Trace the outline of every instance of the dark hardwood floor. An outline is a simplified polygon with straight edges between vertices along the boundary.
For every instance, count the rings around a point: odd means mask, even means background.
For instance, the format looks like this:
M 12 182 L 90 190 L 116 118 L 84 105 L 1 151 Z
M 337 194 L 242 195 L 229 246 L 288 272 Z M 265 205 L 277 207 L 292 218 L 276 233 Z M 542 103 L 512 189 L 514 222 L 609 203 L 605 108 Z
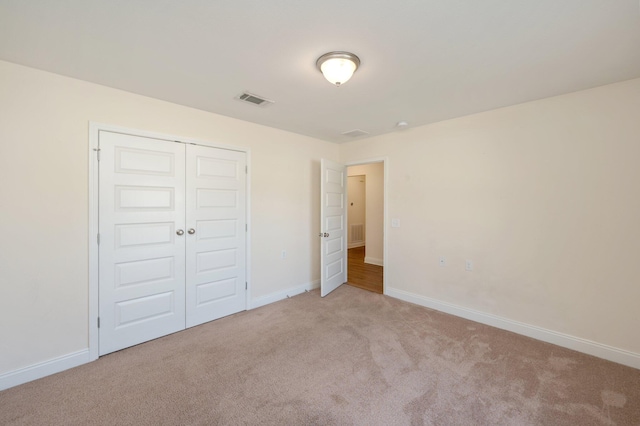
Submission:
M 347 284 L 363 289 L 382 294 L 383 292 L 383 267 L 375 265 L 364 263 L 365 253 L 365 247 L 356 247 L 348 250 L 348 271 Z

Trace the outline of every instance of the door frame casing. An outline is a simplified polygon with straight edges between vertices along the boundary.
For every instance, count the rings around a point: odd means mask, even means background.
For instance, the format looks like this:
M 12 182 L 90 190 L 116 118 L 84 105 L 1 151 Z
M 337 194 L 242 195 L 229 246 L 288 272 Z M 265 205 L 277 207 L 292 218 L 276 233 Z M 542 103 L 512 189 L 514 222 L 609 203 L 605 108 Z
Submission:
M 388 213 L 388 173 L 389 161 L 388 157 L 375 157 L 373 158 L 347 162 L 343 163 L 346 168 L 353 166 L 364 165 L 376 163 L 383 163 L 383 294 L 387 294 L 388 281 L 387 276 L 388 266 L 388 240 L 387 235 Z M 345 214 L 345 221 L 348 221 L 348 208 Z M 345 263 L 347 266 L 347 277 L 348 275 L 348 261 L 345 257 Z M 348 191 L 347 193 L 347 205 L 348 203 Z M 348 253 L 344 255 L 348 258 Z
M 246 184 L 246 216 L 247 230 L 245 235 L 246 253 L 246 277 L 247 285 L 245 305 L 246 309 L 250 309 L 251 291 L 251 215 L 251 153 L 249 148 L 217 143 L 184 137 L 128 128 L 90 121 L 89 125 L 88 174 L 88 200 L 89 204 L 88 249 L 89 255 L 88 276 L 88 329 L 89 361 L 93 361 L 99 358 L 99 331 L 98 327 L 99 305 L 99 248 L 98 244 L 99 220 L 98 210 L 99 204 L 99 166 L 98 157 L 99 135 L 100 131 L 106 131 L 181 143 L 198 145 L 241 152 L 246 154 L 247 167 Z

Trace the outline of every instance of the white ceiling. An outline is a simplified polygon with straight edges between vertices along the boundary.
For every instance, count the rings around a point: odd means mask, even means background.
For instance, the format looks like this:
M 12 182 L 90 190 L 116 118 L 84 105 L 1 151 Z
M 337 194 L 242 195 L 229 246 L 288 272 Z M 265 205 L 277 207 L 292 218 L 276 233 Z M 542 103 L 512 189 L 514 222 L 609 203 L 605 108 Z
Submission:
M 0 59 L 96 83 L 338 143 L 354 139 L 340 133 L 358 128 L 375 135 L 394 131 L 396 122 L 404 120 L 414 126 L 633 78 L 640 77 L 640 10 L 638 0 L 230 0 L 0 0 Z M 342 87 L 334 87 L 324 79 L 315 67 L 316 58 L 331 50 L 348 50 L 358 55 L 363 63 L 352 79 Z M 274 105 L 264 109 L 233 100 L 245 90 L 276 101 Z

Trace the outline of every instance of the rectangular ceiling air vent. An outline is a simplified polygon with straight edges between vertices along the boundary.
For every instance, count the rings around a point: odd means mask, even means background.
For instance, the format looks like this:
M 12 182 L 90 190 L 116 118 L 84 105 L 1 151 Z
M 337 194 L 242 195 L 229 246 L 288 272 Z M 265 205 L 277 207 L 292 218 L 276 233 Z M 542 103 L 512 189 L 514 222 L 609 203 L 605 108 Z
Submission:
M 249 103 L 253 105 L 264 107 L 268 106 L 276 102 L 265 98 L 248 92 L 244 92 L 235 98 L 236 99 L 243 102 Z
M 357 137 L 370 134 L 367 132 L 359 129 L 355 129 L 350 131 L 344 132 L 341 134 L 343 135 L 351 137 Z

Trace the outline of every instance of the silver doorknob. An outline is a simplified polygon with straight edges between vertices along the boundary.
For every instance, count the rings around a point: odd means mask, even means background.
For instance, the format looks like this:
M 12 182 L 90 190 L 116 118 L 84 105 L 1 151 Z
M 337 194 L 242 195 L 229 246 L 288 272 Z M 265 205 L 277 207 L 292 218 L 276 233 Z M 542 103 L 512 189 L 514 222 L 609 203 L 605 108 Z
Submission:
M 324 237 L 328 237 L 331 235 L 328 233 L 324 233 Z
M 178 229 L 176 232 L 177 235 L 182 236 L 184 233 L 185 232 L 181 229 Z
M 319 234 L 319 237 L 323 237 L 323 233 L 321 231 Z
M 194 233 L 196 232 L 194 228 L 190 228 L 187 232 L 192 235 L 192 234 L 196 234 Z

